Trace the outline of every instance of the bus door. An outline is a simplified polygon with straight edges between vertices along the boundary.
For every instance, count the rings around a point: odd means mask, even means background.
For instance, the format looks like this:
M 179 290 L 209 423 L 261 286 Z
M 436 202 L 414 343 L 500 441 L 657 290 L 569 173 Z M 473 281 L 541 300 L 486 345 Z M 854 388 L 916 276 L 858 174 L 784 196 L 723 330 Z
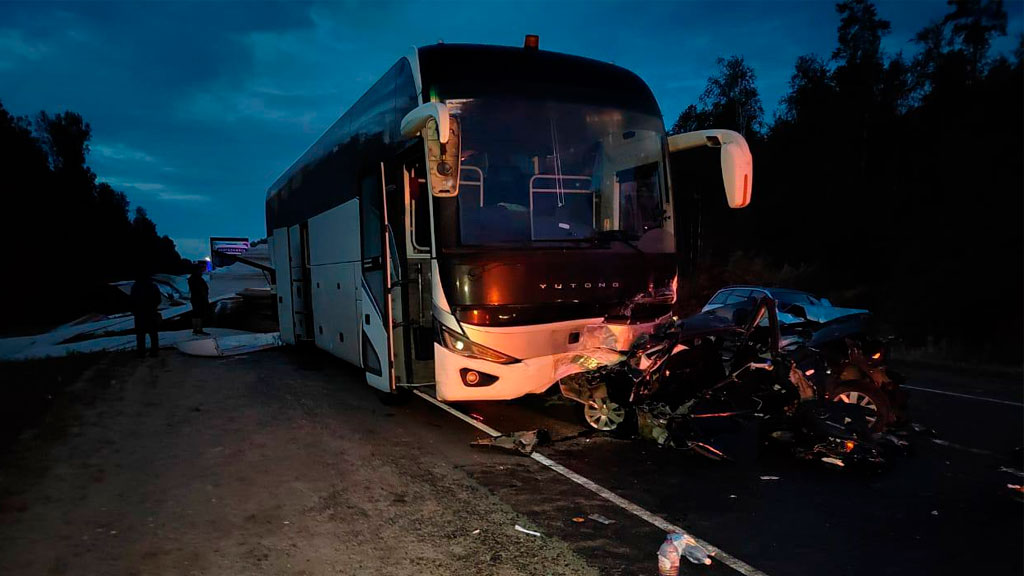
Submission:
M 417 384 L 433 383 L 435 378 L 433 345 L 434 341 L 431 266 L 432 231 L 430 205 L 431 198 L 427 183 L 426 164 L 422 145 L 410 147 L 412 152 L 402 160 L 401 178 L 405 185 L 405 193 L 401 199 L 405 211 L 406 289 L 404 294 L 407 329 L 403 332 L 408 341 L 406 357 L 411 370 L 409 382 Z
M 360 179 L 361 270 L 361 321 L 362 334 L 361 345 L 362 365 L 365 371 L 367 383 L 379 390 L 386 392 L 394 391 L 396 387 L 394 325 L 400 324 L 401 314 L 400 290 L 393 290 L 400 282 L 397 254 L 388 221 L 384 167 L 382 163 L 378 169 Z
M 304 222 L 288 228 L 288 245 L 291 286 L 292 316 L 295 342 L 313 340 L 313 318 L 311 284 L 311 273 L 309 255 L 308 223 Z

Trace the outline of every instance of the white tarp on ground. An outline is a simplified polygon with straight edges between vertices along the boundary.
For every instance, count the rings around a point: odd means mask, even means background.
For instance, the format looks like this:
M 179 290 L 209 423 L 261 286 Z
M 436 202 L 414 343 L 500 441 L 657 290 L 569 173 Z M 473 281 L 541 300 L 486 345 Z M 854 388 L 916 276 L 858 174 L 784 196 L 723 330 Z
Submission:
M 278 331 L 273 333 L 249 333 L 183 341 L 176 344 L 178 350 L 189 355 L 204 356 L 226 356 L 242 354 L 275 347 L 283 345 Z
M 31 360 L 52 357 L 61 357 L 71 354 L 82 354 L 100 352 L 126 351 L 136 349 L 136 335 L 126 335 L 105 337 L 65 344 L 34 346 L 19 353 L 2 359 L 13 361 Z M 159 337 L 159 344 L 161 349 L 175 347 L 180 343 L 197 340 L 209 340 L 210 336 L 195 336 L 190 329 L 176 331 L 160 332 Z M 220 338 L 252 334 L 244 331 L 228 329 L 210 328 L 209 333 L 214 337 Z M 146 346 L 151 345 L 147 336 Z

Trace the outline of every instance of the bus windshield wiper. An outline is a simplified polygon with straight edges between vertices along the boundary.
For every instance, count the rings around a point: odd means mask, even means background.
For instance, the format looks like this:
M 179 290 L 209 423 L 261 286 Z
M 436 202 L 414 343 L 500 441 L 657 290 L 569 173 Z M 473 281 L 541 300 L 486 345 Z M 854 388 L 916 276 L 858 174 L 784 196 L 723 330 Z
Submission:
M 604 241 L 617 241 L 626 245 L 638 252 L 645 254 L 647 254 L 635 244 L 630 234 L 623 230 L 606 230 L 596 231 L 596 234 L 592 238 L 595 244 Z

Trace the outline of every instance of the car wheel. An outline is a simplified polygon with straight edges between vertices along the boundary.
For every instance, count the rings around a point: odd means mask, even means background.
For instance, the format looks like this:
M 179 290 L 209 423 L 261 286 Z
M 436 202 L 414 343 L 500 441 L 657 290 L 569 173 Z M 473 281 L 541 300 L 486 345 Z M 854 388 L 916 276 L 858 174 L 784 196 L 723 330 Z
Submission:
M 629 407 L 614 400 L 605 395 L 592 397 L 587 403 L 582 404 L 582 420 L 592 429 L 604 432 L 612 433 L 617 436 L 627 436 L 632 434 L 636 421 L 635 411 Z
M 833 401 L 859 405 L 867 411 L 865 418 L 872 432 L 883 432 L 892 418 L 892 410 L 891 405 L 885 393 L 877 388 L 860 382 L 846 382 L 836 387 L 832 394 Z
M 591 398 L 583 407 L 585 421 L 593 428 L 600 431 L 611 431 L 616 429 L 619 425 L 625 421 L 626 413 L 625 407 L 618 404 L 605 396 Z

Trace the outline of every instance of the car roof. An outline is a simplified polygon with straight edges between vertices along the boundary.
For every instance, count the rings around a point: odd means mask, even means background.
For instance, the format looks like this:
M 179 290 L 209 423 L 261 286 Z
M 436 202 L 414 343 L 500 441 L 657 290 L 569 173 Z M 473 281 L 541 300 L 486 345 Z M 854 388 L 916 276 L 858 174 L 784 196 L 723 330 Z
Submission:
M 715 292 L 715 295 L 727 290 L 747 289 L 754 290 L 760 290 L 765 292 L 774 298 L 772 295 L 773 292 L 794 294 L 803 294 L 817 299 L 819 297 L 813 293 L 802 290 L 778 287 L 770 287 L 759 285 L 741 285 L 729 285 L 722 288 Z
M 741 289 L 755 289 L 767 291 L 771 289 L 765 286 L 751 285 L 729 285 L 722 288 L 717 292 L 728 290 Z

